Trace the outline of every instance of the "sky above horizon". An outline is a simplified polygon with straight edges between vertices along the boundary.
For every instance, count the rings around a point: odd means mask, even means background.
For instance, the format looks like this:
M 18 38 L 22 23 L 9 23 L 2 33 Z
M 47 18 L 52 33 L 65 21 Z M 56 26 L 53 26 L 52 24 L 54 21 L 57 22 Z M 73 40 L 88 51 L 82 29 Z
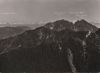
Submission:
M 8 23 L 6 22 L 11 23 L 33 23 L 46 22 L 54 20 L 63 19 L 74 21 L 75 21 L 79 19 L 85 19 L 90 22 L 93 22 L 100 23 L 100 0 L 0 0 L 0 23 Z

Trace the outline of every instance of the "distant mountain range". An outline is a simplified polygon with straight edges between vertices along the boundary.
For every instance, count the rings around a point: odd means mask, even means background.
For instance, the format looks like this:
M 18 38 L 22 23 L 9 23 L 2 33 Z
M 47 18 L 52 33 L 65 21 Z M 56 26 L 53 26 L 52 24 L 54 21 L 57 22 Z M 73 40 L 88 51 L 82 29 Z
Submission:
M 6 38 L 15 36 L 24 32 L 27 30 L 30 30 L 30 28 L 26 26 L 17 26 L 15 27 L 0 27 L 0 39 L 5 39 Z
M 77 21 L 74 25 L 72 22 L 71 22 L 64 20 L 59 20 L 57 21 L 48 23 L 45 25 L 37 28 L 33 30 L 28 30 L 23 33 L 19 35 L 13 36 L 15 37 L 10 37 L 6 39 L 2 39 L 0 42 L 0 71 L 3 72 L 71 72 L 75 73 L 80 72 L 100 72 L 100 33 L 100 29 L 84 20 Z

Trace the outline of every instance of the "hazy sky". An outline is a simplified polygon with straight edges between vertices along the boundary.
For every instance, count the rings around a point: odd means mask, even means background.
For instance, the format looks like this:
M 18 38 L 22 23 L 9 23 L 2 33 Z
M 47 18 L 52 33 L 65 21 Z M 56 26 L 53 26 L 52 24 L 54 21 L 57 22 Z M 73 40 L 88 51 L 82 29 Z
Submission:
M 63 18 L 66 19 L 74 21 L 78 19 L 83 19 L 83 18 L 91 22 L 96 22 L 100 23 L 100 0 L 0 0 L 0 22 L 2 23 L 6 22 L 15 23 L 32 23 L 41 22 L 55 20 Z

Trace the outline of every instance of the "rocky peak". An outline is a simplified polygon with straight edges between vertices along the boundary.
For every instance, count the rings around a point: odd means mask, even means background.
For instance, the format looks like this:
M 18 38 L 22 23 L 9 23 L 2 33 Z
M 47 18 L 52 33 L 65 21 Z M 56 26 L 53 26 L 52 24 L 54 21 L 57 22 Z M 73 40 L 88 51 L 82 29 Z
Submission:
M 79 31 L 90 31 L 95 32 L 97 29 L 98 28 L 85 20 L 83 19 L 81 20 L 77 20 L 79 21 L 75 22 L 75 28 Z
M 70 29 L 71 31 L 73 27 L 73 23 L 63 19 L 62 20 L 54 21 L 56 22 L 47 23 L 45 26 L 45 27 L 55 31 L 61 31 L 65 29 Z

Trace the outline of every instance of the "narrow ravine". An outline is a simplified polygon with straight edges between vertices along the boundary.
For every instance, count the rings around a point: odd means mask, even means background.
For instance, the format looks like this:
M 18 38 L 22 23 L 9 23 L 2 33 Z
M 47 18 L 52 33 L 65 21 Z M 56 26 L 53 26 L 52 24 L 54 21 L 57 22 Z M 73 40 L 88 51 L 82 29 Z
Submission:
M 68 61 L 70 66 L 73 73 L 76 73 L 77 72 L 75 67 L 73 63 L 73 55 L 71 50 L 69 48 L 68 51 Z

